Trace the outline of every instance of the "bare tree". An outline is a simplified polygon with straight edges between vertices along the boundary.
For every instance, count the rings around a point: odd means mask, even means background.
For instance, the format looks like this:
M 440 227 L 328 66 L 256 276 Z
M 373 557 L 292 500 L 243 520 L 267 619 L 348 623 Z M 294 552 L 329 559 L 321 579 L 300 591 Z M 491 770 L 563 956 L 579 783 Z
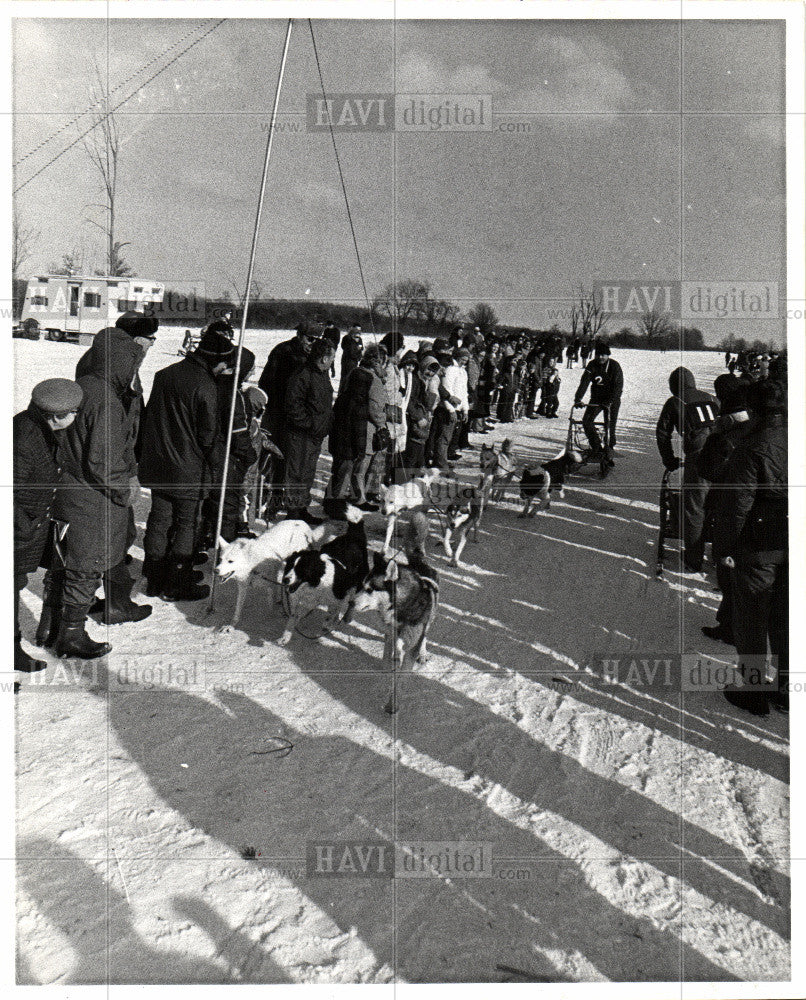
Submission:
M 13 212 L 12 257 L 12 279 L 18 279 L 19 271 L 23 264 L 30 258 L 33 246 L 39 238 L 40 233 L 24 225 L 16 208 Z
M 601 293 L 597 296 L 595 291 L 586 292 L 580 288 L 579 306 L 579 320 L 581 337 L 589 339 L 594 338 L 603 330 L 609 315 L 604 311 Z
M 675 335 L 675 326 L 668 312 L 664 312 L 654 307 L 642 313 L 639 322 L 639 332 L 648 338 L 657 339 L 669 339 Z
M 488 335 L 498 323 L 498 318 L 493 308 L 488 303 L 480 302 L 470 309 L 468 313 L 468 320 L 474 326 L 478 326 L 481 332 Z
M 429 282 L 412 279 L 404 279 L 394 283 L 389 283 L 373 301 L 372 309 L 375 314 L 391 321 L 395 328 L 399 328 L 409 320 L 419 320 L 428 322 L 429 304 L 431 300 L 431 291 Z
M 93 128 L 82 141 L 86 153 L 101 179 L 105 202 L 99 205 L 89 205 L 88 208 L 101 208 L 105 214 L 105 220 L 103 224 L 91 218 L 86 220 L 103 232 L 105 237 L 107 274 L 113 276 L 133 276 L 134 272 L 122 255 L 122 248 L 131 244 L 116 239 L 118 163 L 121 143 L 116 117 L 110 108 L 109 93 L 99 66 L 95 63 L 95 79 L 90 89 L 92 107 L 96 108 L 92 115 Z

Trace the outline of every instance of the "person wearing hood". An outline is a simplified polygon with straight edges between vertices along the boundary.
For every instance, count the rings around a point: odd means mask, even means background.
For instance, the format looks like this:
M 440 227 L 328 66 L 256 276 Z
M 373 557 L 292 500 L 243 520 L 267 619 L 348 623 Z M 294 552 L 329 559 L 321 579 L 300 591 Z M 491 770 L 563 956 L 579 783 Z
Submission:
M 669 376 L 669 387 L 672 394 L 663 406 L 656 428 L 656 441 L 661 458 L 666 469 L 673 472 L 681 466 L 681 459 L 674 453 L 673 434 L 677 434 L 681 441 L 684 460 L 682 483 L 683 505 L 683 561 L 685 569 L 692 572 L 701 572 L 704 547 L 703 532 L 708 481 L 699 474 L 697 463 L 699 454 L 715 423 L 718 411 L 717 401 L 713 396 L 697 388 L 693 374 L 686 367 L 678 367 Z
M 221 468 L 225 439 L 221 424 L 221 411 L 216 380 L 232 363 L 236 347 L 222 333 L 208 332 L 203 335 L 195 352 L 156 373 L 143 420 L 139 466 L 140 482 L 151 488 L 152 507 L 148 518 L 144 542 L 145 557 L 143 570 L 147 583 L 146 594 L 170 600 L 201 600 L 209 596 L 209 587 L 197 585 L 193 577 L 193 562 L 201 503 L 214 481 L 213 471 Z
M 142 620 L 150 614 L 150 606 L 137 604 L 130 599 L 134 583 L 126 565 L 132 558 L 127 554 L 137 537 L 133 506 L 130 506 L 126 536 L 124 561 L 104 574 L 104 599 L 95 601 L 90 610 L 90 615 L 100 622 L 111 625 Z M 127 311 L 116 320 L 115 328 L 124 332 L 141 348 L 144 358 L 155 341 L 159 323 L 158 318 L 134 311 Z M 136 459 L 138 451 L 137 443 L 143 408 L 143 391 L 138 369 L 122 400 L 129 420 L 131 446 Z M 88 373 L 92 366 L 94 343 L 77 363 L 76 378 Z M 136 471 L 136 460 L 131 464 Z
M 754 415 L 754 426 L 738 444 L 729 458 L 724 474 L 725 488 L 715 529 L 715 542 L 718 546 L 722 564 L 730 570 L 732 584 L 733 628 L 741 683 L 724 690 L 725 696 L 732 705 L 755 715 L 768 715 L 770 703 L 785 713 L 789 708 L 788 585 L 788 482 L 786 410 L 787 406 L 786 388 L 778 381 L 768 380 L 754 385 L 749 390 L 750 405 Z M 766 661 L 769 647 L 777 668 L 777 690 L 753 690 L 751 677 L 766 679 Z
M 64 479 L 57 498 L 57 518 L 70 524 L 64 539 L 64 570 L 56 575 L 61 586 L 61 618 L 55 640 L 55 654 L 89 659 L 105 655 L 111 648 L 108 643 L 95 643 L 86 633 L 85 624 L 94 596 L 103 577 L 110 612 L 117 607 L 120 621 L 140 620 L 152 612 L 150 606 L 137 606 L 130 598 L 132 583 L 124 562 L 132 524 L 131 504 L 134 492 L 132 481 L 137 475 L 135 452 L 136 427 L 135 380 L 145 352 L 129 333 L 118 326 L 101 330 L 80 365 L 81 374 L 77 381 L 85 396 L 76 418 L 64 434 Z
M 426 465 L 425 451 L 431 427 L 434 412 L 439 401 L 439 394 L 435 381 L 439 372 L 439 363 L 433 355 L 424 353 L 419 360 L 418 366 L 414 374 L 407 409 L 408 432 L 403 462 L 407 478 L 413 478 L 421 473 Z
M 58 488 L 63 474 L 60 449 L 64 432 L 74 420 L 83 399 L 83 391 L 77 383 L 64 379 L 50 379 L 35 385 L 28 408 L 14 416 L 13 423 L 13 484 L 15 609 L 14 670 L 33 672 L 46 668 L 46 663 L 31 657 L 22 649 L 19 622 L 19 602 L 21 590 L 26 586 L 28 575 L 44 565 L 49 569 L 54 554 L 47 551 L 53 530 Z M 38 630 L 37 645 L 44 645 Z

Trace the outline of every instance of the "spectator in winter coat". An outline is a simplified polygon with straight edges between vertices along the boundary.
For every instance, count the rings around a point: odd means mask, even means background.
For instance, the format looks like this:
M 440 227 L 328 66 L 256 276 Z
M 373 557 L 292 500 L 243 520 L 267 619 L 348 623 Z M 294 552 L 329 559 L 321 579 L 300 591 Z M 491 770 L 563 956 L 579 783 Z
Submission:
M 391 441 L 387 450 L 383 481 L 388 484 L 394 479 L 400 480 L 407 434 L 406 410 L 411 389 L 411 380 L 408 373 L 399 365 L 406 348 L 400 332 L 394 331 L 385 335 L 380 342 L 387 352 L 388 360 L 384 376 L 385 404 L 387 418 L 386 427 Z
M 86 634 L 84 622 L 103 576 L 109 602 L 121 608 L 121 620 L 137 620 L 150 614 L 150 606 L 139 607 L 130 601 L 131 581 L 123 559 L 130 540 L 132 519 L 130 508 L 134 491 L 131 484 L 137 473 L 135 446 L 137 408 L 132 405 L 132 385 L 145 353 L 132 337 L 119 328 L 107 328 L 96 334 L 86 365 L 86 372 L 77 380 L 85 396 L 75 420 L 67 430 L 63 438 L 64 480 L 58 496 L 57 517 L 70 525 L 65 537 L 63 573 L 55 574 L 62 587 L 62 617 L 55 645 L 57 655 L 91 658 L 102 655 L 111 648 L 105 643 L 93 643 Z
M 452 462 L 460 457 L 459 447 L 463 434 L 466 436 L 466 427 L 469 415 L 470 395 L 467 367 L 471 355 L 467 348 L 463 347 L 454 351 L 453 362 L 446 371 L 443 384 L 449 392 L 460 400 L 460 404 L 456 408 L 456 420 L 453 433 L 449 447 L 449 458 Z
M 263 425 L 280 452 L 285 453 L 286 414 L 285 408 L 287 388 L 292 375 L 302 368 L 314 343 L 321 335 L 321 328 L 315 324 L 304 321 L 298 325 L 295 337 L 279 344 L 270 352 L 258 384 L 267 396 L 267 404 L 264 412 Z M 283 487 L 285 482 L 285 459 L 276 455 L 268 471 L 267 484 L 269 491 L 269 500 L 266 510 L 266 518 L 272 518 L 282 506 Z
M 134 581 L 126 564 L 130 547 L 134 544 L 137 535 L 133 506 L 130 505 L 123 560 L 104 574 L 103 581 L 105 595 L 104 600 L 96 600 L 90 609 L 90 614 L 106 624 L 112 625 L 142 620 L 150 615 L 150 606 L 137 604 L 131 600 Z M 159 323 L 158 318 L 133 311 L 127 311 L 116 320 L 115 328 L 131 337 L 141 350 L 144 358 L 155 341 Z M 135 468 L 138 451 L 138 440 L 143 408 L 143 391 L 138 370 L 121 400 L 126 411 L 130 429 L 130 443 L 133 453 L 127 461 Z M 93 370 L 97 338 L 79 361 L 76 368 L 76 380 Z M 107 335 L 120 337 L 120 333 Z M 49 589 L 46 582 L 46 596 Z
M 304 520 L 313 525 L 323 523 L 308 511 L 321 446 L 330 429 L 333 400 L 333 393 L 329 374 L 335 355 L 335 349 L 329 340 L 323 339 L 313 345 L 305 365 L 290 378 L 286 395 L 286 411 L 287 415 L 286 444 L 286 505 L 289 517 Z
M 581 407 L 583 398 L 590 385 L 589 401 L 583 416 L 583 426 L 594 458 L 601 456 L 603 445 L 595 425 L 595 417 L 607 408 L 608 439 L 604 444 L 609 459 L 615 440 L 615 430 L 623 389 L 623 373 L 619 364 L 611 358 L 609 345 L 601 341 L 596 344 L 594 360 L 586 366 L 575 396 L 574 407 Z
M 340 395 L 346 386 L 351 372 L 356 368 L 360 361 L 363 353 L 363 343 L 360 326 L 354 325 L 348 331 L 342 339 L 341 346 L 342 350 L 341 367 L 339 388 Z
M 193 578 L 193 559 L 197 538 L 197 525 L 201 504 L 213 481 L 213 471 L 221 467 L 224 442 L 216 377 L 222 374 L 233 360 L 235 347 L 224 334 L 204 333 L 195 352 L 176 363 L 157 372 L 145 412 L 141 437 L 140 482 L 151 488 L 152 502 L 144 540 L 145 558 L 143 567 L 149 595 L 161 595 L 168 600 L 201 600 L 209 595 L 209 587 L 195 585 Z
M 22 649 L 19 622 L 20 591 L 26 586 L 28 575 L 45 563 L 49 569 L 52 556 L 46 556 L 53 527 L 52 519 L 57 499 L 57 489 L 62 480 L 60 445 L 64 432 L 74 420 L 83 398 L 83 391 L 77 383 L 62 379 L 49 379 L 35 386 L 28 408 L 13 418 L 13 457 L 15 630 L 14 645 L 14 670 L 32 672 L 46 668 L 45 662 L 33 659 Z M 44 645 L 58 610 L 51 608 L 43 635 L 37 631 L 37 645 Z
M 425 450 L 435 409 L 439 400 L 439 395 L 434 384 L 434 378 L 439 373 L 439 363 L 434 356 L 426 353 L 421 357 L 418 367 L 413 376 L 411 390 L 407 408 L 408 433 L 404 458 L 404 466 L 407 478 L 412 478 L 422 472 L 426 464 Z
M 786 389 L 779 382 L 767 380 L 751 390 L 751 406 L 755 412 L 756 426 L 737 446 L 731 455 L 724 476 L 726 487 L 715 527 L 715 538 L 724 563 L 732 572 L 733 628 L 743 685 L 736 690 L 726 690 L 725 696 L 733 705 L 758 715 L 768 714 L 770 702 L 782 710 L 788 710 L 789 655 L 788 640 L 788 531 Z M 764 680 L 768 646 L 777 662 L 777 692 L 752 691 L 753 680 Z
M 710 484 L 705 503 L 704 537 L 712 540 L 712 557 L 716 570 L 717 582 L 722 594 L 720 605 L 716 613 L 717 626 L 703 626 L 702 631 L 706 636 L 734 645 L 732 586 L 731 571 L 722 561 L 727 554 L 719 549 L 719 536 L 715 530 L 716 523 L 722 516 L 721 511 L 727 488 L 725 475 L 730 457 L 737 446 L 753 427 L 748 410 L 745 387 L 728 374 L 728 382 L 720 381 L 726 377 L 721 375 L 714 383 L 719 401 L 719 416 L 697 456 L 697 469 L 699 476 Z
M 698 389 L 693 375 L 687 368 L 679 367 L 672 372 L 669 378 L 669 385 L 672 395 L 663 406 L 656 428 L 656 439 L 661 458 L 666 469 L 673 471 L 680 467 L 681 462 L 674 452 L 672 442 L 673 433 L 677 433 L 681 440 L 685 460 L 682 479 L 683 515 L 684 566 L 688 571 L 697 572 L 701 571 L 704 547 L 703 531 L 705 516 L 705 501 L 709 485 L 698 472 L 697 464 L 698 456 L 715 422 L 718 410 L 717 400 L 711 395 Z
M 498 370 L 498 385 L 499 391 L 497 413 L 499 423 L 511 423 L 514 419 L 514 406 L 516 389 L 515 380 L 515 371 L 517 363 L 516 346 L 511 340 L 504 345 Z
M 542 388 L 540 405 L 538 409 L 539 413 L 549 418 L 556 418 L 559 405 L 559 393 L 561 382 L 554 357 L 550 357 L 547 361 L 545 370 L 542 376 Z
M 385 457 L 388 441 L 385 382 L 386 369 L 388 361 L 385 349 L 379 344 L 371 344 L 364 352 L 359 366 L 352 374 L 350 380 L 350 390 L 353 396 L 350 412 L 350 431 L 353 448 L 352 494 L 359 507 L 366 510 L 377 509 L 376 504 L 385 464 Z
M 221 537 L 229 543 L 237 537 L 249 537 L 249 531 L 246 516 L 245 482 L 248 470 L 257 461 L 257 452 L 254 447 L 251 434 L 252 408 L 242 384 L 248 379 L 254 368 L 255 356 L 248 348 L 242 348 L 237 391 L 235 395 L 235 406 L 221 530 Z M 232 398 L 235 358 L 233 354 L 232 367 L 216 378 L 220 427 L 220 432 L 225 441 L 228 430 Z M 217 488 L 203 501 L 202 510 L 203 529 L 202 534 L 207 547 L 214 545 L 220 495 Z M 220 456 L 222 464 L 211 472 L 213 482 L 220 484 L 223 475 L 223 452 Z

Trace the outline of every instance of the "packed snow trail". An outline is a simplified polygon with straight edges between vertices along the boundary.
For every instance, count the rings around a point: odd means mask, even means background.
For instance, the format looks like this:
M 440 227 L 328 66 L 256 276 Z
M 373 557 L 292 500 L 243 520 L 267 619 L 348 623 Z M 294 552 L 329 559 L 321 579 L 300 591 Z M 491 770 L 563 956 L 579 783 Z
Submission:
M 724 650 L 700 635 L 719 602 L 710 577 L 653 576 L 660 468 L 653 428 L 679 355 L 615 350 L 626 374 L 616 470 L 603 484 L 592 474 L 570 478 L 564 499 L 533 519 L 518 519 L 516 497 L 487 508 L 477 546 L 469 541 L 460 570 L 449 565 L 434 536 L 430 552 L 440 572 L 441 609 L 430 636 L 431 660 L 401 682 L 402 708 L 393 720 L 381 712 L 390 681 L 378 670 L 382 639 L 377 620 L 369 615 L 317 642 L 297 636 L 285 650 L 274 645 L 283 628 L 280 613 L 258 590 L 249 594 L 240 628 L 225 636 L 213 630 L 232 613 L 234 587 L 220 587 L 215 616 L 206 616 L 206 603 L 174 605 L 158 602 L 146 622 L 109 629 L 113 652 L 104 664 L 50 663 L 45 676 L 26 678 L 17 702 L 19 980 L 23 982 L 372 982 L 672 980 L 780 980 L 789 977 L 788 730 L 784 717 L 743 718 L 717 692 L 681 695 L 658 684 L 603 685 L 595 667 L 604 660 L 661 662 L 687 651 L 724 659 Z M 472 841 L 492 844 L 493 878 L 326 878 L 306 873 L 306 845 L 327 840 L 387 844 L 403 841 Z M 514 437 L 517 460 L 533 462 L 558 452 L 581 369 L 562 370 L 561 417 L 496 428 L 486 440 Z M 17 340 L 16 407 L 20 409 L 39 379 L 72 373 L 81 347 Z M 182 331 L 162 331 L 141 372 L 147 394 L 155 370 L 175 360 Z M 703 352 L 684 359 L 705 389 L 722 370 L 721 355 Z M 23 594 L 22 633 L 30 641 L 40 607 L 41 577 Z M 260 370 L 270 347 L 286 334 L 249 332 Z M 464 481 L 476 481 L 477 450 L 457 470 Z M 144 490 L 135 507 L 141 533 L 149 507 Z M 381 543 L 383 521 L 368 516 L 372 544 Z M 319 495 L 330 465 L 321 461 Z

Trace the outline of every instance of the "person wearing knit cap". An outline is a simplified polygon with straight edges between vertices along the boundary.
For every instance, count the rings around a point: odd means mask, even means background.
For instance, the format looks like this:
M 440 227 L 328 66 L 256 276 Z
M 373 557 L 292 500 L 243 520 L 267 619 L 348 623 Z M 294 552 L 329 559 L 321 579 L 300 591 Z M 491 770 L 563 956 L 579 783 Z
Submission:
M 193 578 L 193 562 L 197 539 L 197 525 L 201 502 L 211 489 L 215 491 L 214 471 L 222 467 L 225 436 L 222 430 L 216 380 L 234 361 L 235 347 L 224 334 L 208 331 L 203 334 L 198 347 L 192 354 L 156 373 L 143 421 L 140 456 L 140 483 L 151 488 L 151 507 L 144 540 L 145 559 L 143 569 L 147 581 L 146 594 L 170 600 L 201 600 L 209 596 L 209 587 L 198 585 Z
M 136 340 L 145 342 L 140 345 L 146 349 L 156 338 L 156 332 L 159 326 L 159 318 L 134 311 L 127 311 L 117 319 L 115 326 L 123 331 Z
M 57 490 L 62 478 L 60 447 L 64 432 L 74 420 L 83 399 L 83 391 L 76 382 L 60 378 L 45 380 L 34 387 L 28 408 L 13 417 L 13 478 L 15 625 L 14 648 L 14 670 L 33 672 L 46 668 L 46 663 L 31 657 L 22 649 L 19 622 L 19 597 L 29 574 L 50 563 L 49 544 L 54 527 L 53 516 Z

